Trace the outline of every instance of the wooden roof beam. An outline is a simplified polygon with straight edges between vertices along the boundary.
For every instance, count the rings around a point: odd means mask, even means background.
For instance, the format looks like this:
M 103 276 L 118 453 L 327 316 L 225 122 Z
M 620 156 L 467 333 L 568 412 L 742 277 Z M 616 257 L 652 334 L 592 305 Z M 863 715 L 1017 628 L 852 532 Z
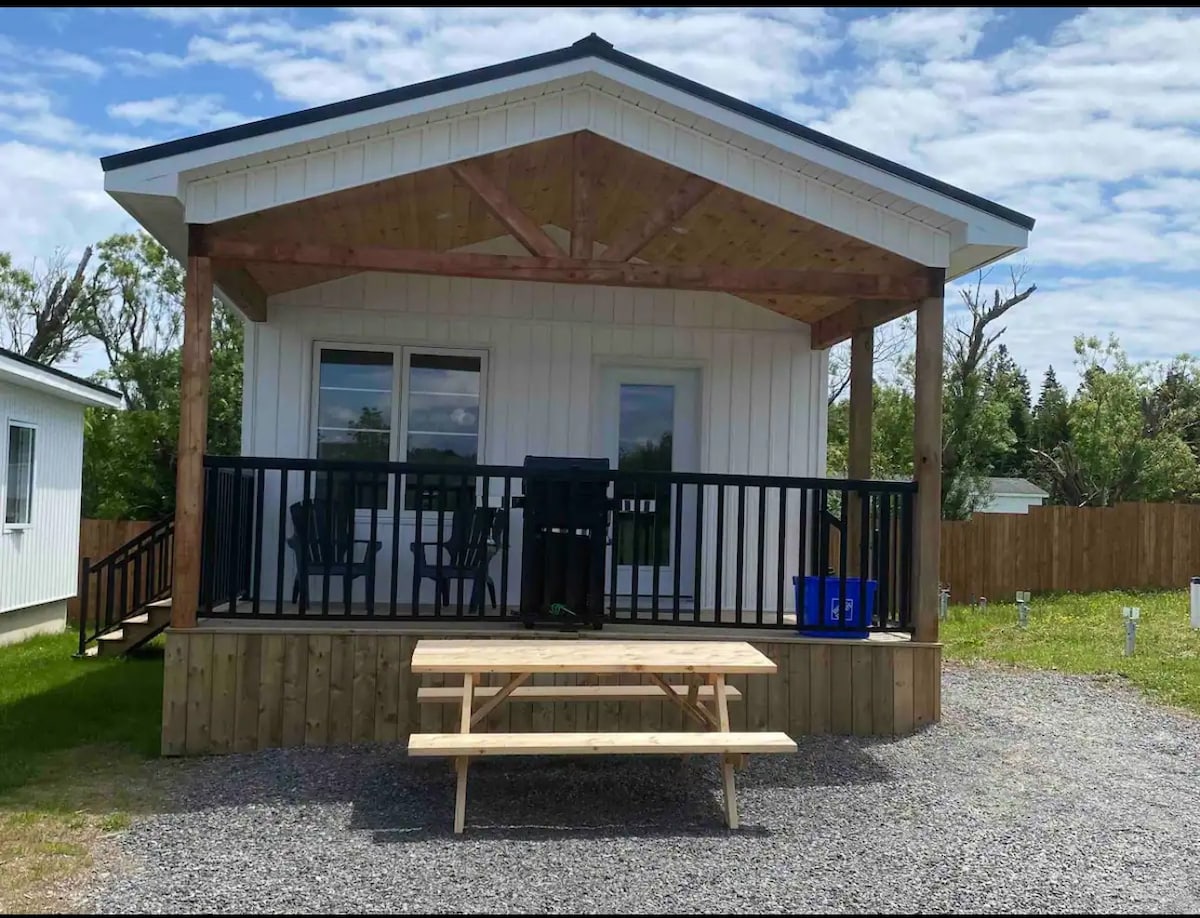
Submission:
M 595 202 L 593 198 L 595 177 L 591 136 L 587 131 L 579 131 L 572 136 L 572 201 L 571 258 L 590 259 L 593 254 L 595 219 Z
M 945 270 L 940 268 L 928 268 L 923 278 L 919 273 L 913 277 L 925 281 L 927 292 L 913 298 L 907 295 L 893 299 L 881 298 L 869 302 L 865 297 L 855 297 L 856 301 L 837 312 L 811 323 L 811 347 L 816 350 L 826 349 L 851 338 L 855 332 L 876 327 L 915 310 L 921 300 L 943 294 L 945 278 Z
M 629 226 L 614 239 L 602 254 L 603 259 L 609 261 L 624 262 L 635 256 L 661 232 L 679 220 L 709 194 L 715 186 L 713 182 L 696 175 L 689 175 L 675 192 L 641 222 Z
M 912 301 L 932 295 L 929 280 L 925 275 L 880 275 L 810 270 L 681 265 L 658 265 L 558 257 L 493 255 L 478 253 L 396 249 L 372 246 L 352 247 L 310 243 L 229 240 L 205 236 L 203 252 L 215 260 L 228 264 L 260 263 L 305 265 L 344 269 L 577 284 L 712 291 L 737 294 L 750 293 L 790 294 L 886 301 Z
M 216 286 L 234 301 L 248 319 L 255 322 L 264 322 L 267 318 L 267 296 L 263 289 L 244 267 L 233 265 L 225 265 L 214 268 L 213 279 Z
M 501 188 L 474 161 L 449 164 L 451 172 L 473 191 L 503 226 L 529 250 L 531 254 L 545 257 L 566 255 L 565 251 L 544 231 L 540 225 L 514 204 L 505 191 Z

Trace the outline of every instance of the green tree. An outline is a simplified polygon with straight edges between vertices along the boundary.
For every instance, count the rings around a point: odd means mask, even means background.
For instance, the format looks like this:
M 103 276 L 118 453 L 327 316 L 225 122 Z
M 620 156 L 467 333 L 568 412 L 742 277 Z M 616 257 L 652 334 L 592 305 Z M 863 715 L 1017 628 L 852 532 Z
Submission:
M 1069 436 L 1046 449 L 1035 450 L 1042 473 L 1051 480 L 1064 502 L 1076 505 L 1108 506 L 1121 501 L 1193 500 L 1200 489 L 1200 471 L 1195 453 L 1182 434 L 1191 429 L 1184 421 L 1197 406 L 1180 364 L 1160 378 L 1160 369 L 1151 364 L 1131 362 L 1114 337 L 1103 343 L 1098 338 L 1076 338 L 1076 361 L 1082 381 L 1069 407 Z
M 9 253 L 0 252 L 0 346 L 41 363 L 53 364 L 74 358 L 81 343 L 87 336 L 86 318 L 97 300 L 104 296 L 104 289 L 94 271 L 89 273 L 88 267 L 93 254 L 92 248 L 87 246 L 73 269 L 62 252 L 56 253 L 43 270 L 16 268 Z
M 89 409 L 85 421 L 83 508 L 85 517 L 158 519 L 173 513 L 179 413 L 180 333 L 182 320 L 183 270 L 158 243 L 146 234 L 118 234 L 100 243 L 97 274 L 106 292 L 86 316 L 87 331 L 103 346 L 110 366 L 96 376 L 123 394 L 124 410 Z M 235 455 L 240 446 L 243 332 L 241 322 L 219 302 L 214 300 L 208 429 L 208 452 Z
M 983 292 L 984 272 L 980 272 L 974 287 L 959 291 L 969 316 L 968 325 L 950 329 L 947 336 L 943 415 L 942 514 L 946 519 L 961 519 L 969 515 L 987 496 L 986 478 L 991 472 L 992 457 L 1012 452 L 1017 440 L 1010 426 L 1012 407 L 1008 398 L 999 398 L 991 385 L 986 371 L 992 347 L 1005 331 L 1003 327 L 993 331 L 995 323 L 1036 291 L 1036 286 L 1030 285 L 1022 290 L 1026 268 L 1013 268 L 1010 272 L 1010 284 L 1005 294 L 996 288 L 990 297 Z
M 1007 426 L 1012 435 L 1011 444 L 1005 449 L 997 442 L 984 459 L 992 475 L 1020 478 L 1028 473 L 1031 461 L 1032 420 L 1030 386 L 1026 374 L 1012 358 L 1005 345 L 1001 343 L 988 363 L 985 371 L 990 397 L 1007 406 Z

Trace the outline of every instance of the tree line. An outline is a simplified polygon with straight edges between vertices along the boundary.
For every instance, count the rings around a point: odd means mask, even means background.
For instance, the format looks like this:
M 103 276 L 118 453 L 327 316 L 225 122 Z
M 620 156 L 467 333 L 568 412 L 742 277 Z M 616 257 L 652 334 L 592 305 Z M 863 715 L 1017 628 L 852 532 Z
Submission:
M 108 366 L 90 378 L 120 392 L 125 410 L 91 409 L 85 411 L 82 512 L 88 518 L 160 519 L 173 513 L 179 410 L 180 354 L 184 280 L 182 266 L 160 245 L 145 233 L 121 233 L 106 238 L 70 261 L 61 253 L 29 268 L 17 266 L 9 255 L 0 251 L 0 346 L 32 359 L 69 370 L 84 348 L 103 350 Z M 214 300 L 212 365 L 208 423 L 209 448 L 216 453 L 238 453 L 240 446 L 242 379 L 242 324 L 219 300 Z
M 1070 394 L 1060 382 L 1052 365 L 1044 371 L 1037 400 L 1032 400 L 1030 381 L 1001 340 L 1006 329 L 997 325 L 1013 309 L 1033 296 L 1037 287 L 1024 284 L 1024 269 L 1015 269 L 1006 288 L 984 292 L 984 275 L 961 294 L 967 318 L 946 331 L 943 400 L 943 517 L 963 519 L 989 499 L 988 477 L 1025 477 L 1050 493 L 1049 503 L 1076 506 L 1107 506 L 1126 501 L 1193 501 L 1200 497 L 1200 363 L 1186 353 L 1168 361 L 1132 361 L 1115 337 L 1076 336 L 1074 346 L 1078 388 Z M 912 472 L 913 364 L 911 324 L 898 323 L 877 341 L 876 360 L 884 365 L 874 384 L 873 477 L 909 476 Z M 848 400 L 836 396 L 848 374 L 845 349 L 830 358 L 829 469 L 844 475 L 848 442 Z

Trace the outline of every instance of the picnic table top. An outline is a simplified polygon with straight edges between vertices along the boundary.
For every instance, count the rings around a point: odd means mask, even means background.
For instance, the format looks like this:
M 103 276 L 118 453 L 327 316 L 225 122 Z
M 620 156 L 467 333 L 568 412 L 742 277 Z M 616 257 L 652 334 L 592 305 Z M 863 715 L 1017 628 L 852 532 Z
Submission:
M 455 640 L 423 639 L 418 641 L 413 654 L 411 668 L 414 673 L 551 672 L 619 673 L 624 672 L 674 673 L 774 673 L 778 669 L 774 661 L 745 641 L 654 641 L 491 639 Z

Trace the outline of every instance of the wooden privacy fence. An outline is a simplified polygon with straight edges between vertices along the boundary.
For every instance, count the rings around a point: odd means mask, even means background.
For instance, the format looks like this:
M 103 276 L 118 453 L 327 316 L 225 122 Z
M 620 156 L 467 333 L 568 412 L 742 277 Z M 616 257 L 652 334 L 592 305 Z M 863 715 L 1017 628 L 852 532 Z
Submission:
M 84 518 L 80 524 L 79 554 L 76 566 L 78 572 L 79 562 L 86 557 L 94 563 L 154 525 L 152 521 L 128 520 L 102 520 Z M 79 617 L 79 597 L 75 596 L 68 601 L 67 617 L 69 622 L 77 624 Z
M 1107 508 L 1044 506 L 1031 508 L 1029 514 L 975 514 L 971 520 L 942 523 L 940 580 L 951 588 L 951 602 L 967 602 L 984 595 L 990 600 L 1012 601 L 1016 590 L 1089 592 L 1112 589 L 1161 588 L 1185 588 L 1191 576 L 1200 576 L 1200 504 L 1130 503 Z

